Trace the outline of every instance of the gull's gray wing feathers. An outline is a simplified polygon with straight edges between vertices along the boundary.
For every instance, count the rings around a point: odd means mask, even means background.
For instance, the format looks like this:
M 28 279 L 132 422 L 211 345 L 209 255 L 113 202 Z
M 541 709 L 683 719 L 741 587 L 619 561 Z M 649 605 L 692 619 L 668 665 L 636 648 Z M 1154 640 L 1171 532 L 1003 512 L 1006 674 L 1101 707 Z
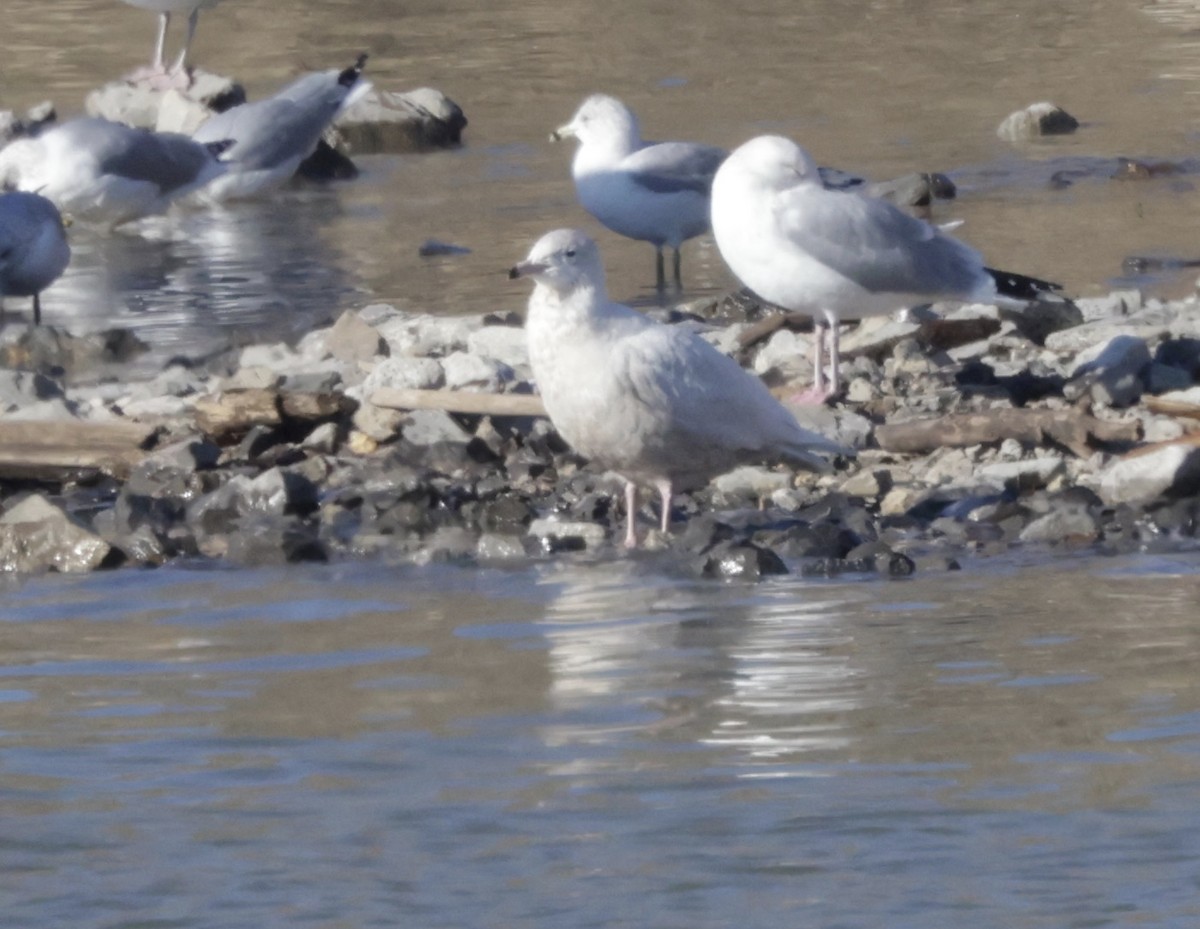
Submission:
M 171 133 L 156 133 L 143 129 L 135 129 L 100 119 L 78 119 L 62 125 L 60 131 L 69 131 L 76 144 L 91 151 L 101 172 L 155 184 L 166 194 L 194 182 L 199 175 L 214 159 L 210 150 L 183 135 Z
M 629 171 L 635 183 L 656 193 L 674 193 L 690 191 L 707 195 L 711 189 L 713 177 L 728 153 L 717 147 L 685 142 L 664 142 L 648 144 L 625 158 L 620 165 L 622 170 Z

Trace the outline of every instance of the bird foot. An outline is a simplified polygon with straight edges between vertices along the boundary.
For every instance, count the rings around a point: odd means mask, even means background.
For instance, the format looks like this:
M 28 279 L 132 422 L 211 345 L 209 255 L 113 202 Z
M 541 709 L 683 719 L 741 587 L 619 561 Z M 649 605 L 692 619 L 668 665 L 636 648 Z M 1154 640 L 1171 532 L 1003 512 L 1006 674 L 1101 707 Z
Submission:
M 163 92 L 173 89 L 183 92 L 187 91 L 192 86 L 192 77 L 186 69 L 170 70 L 153 66 L 144 66 L 128 74 L 124 79 L 127 83 L 145 86 L 152 90 Z
M 789 405 L 806 406 L 819 406 L 825 404 L 835 397 L 834 393 L 827 389 L 813 387 L 788 396 L 786 401 Z

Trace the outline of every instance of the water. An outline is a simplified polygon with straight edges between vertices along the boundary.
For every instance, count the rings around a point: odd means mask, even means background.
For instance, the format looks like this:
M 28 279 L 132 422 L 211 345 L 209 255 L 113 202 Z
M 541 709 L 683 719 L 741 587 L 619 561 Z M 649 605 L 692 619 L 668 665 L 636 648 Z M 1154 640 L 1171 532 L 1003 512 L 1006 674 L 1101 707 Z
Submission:
M 781 578 L 754 587 L 679 579 L 651 558 L 483 569 L 365 564 L 261 572 L 193 568 L 0 581 L 0 922 L 5 928 L 168 929 L 553 926 L 1063 929 L 1067 927 L 1190 927 L 1199 924 L 1200 696 L 1195 610 L 1200 584 L 1195 555 L 1102 558 L 1054 556 L 984 561 L 902 582 Z M 565 150 L 543 141 L 589 91 L 607 89 L 636 107 L 648 134 L 732 145 L 768 129 L 797 136 L 824 162 L 882 179 L 917 169 L 949 170 L 963 193 L 937 213 L 1000 266 L 1054 278 L 1085 295 L 1119 284 L 1126 254 L 1194 257 L 1196 193 L 1188 176 L 1137 183 L 1089 179 L 1059 190 L 1046 181 L 1063 166 L 1103 173 L 1117 154 L 1185 160 L 1197 147 L 1196 14 L 1191 3 L 715 2 L 651 5 L 230 0 L 202 17 L 195 57 L 214 71 L 237 74 L 257 97 L 283 84 L 298 67 L 336 67 L 367 47 L 372 77 L 383 87 L 437 86 L 463 105 L 471 122 L 461 151 L 363 158 L 361 181 L 155 224 L 145 236 L 74 233 L 76 262 L 45 300 L 47 321 L 82 329 L 130 325 L 164 350 L 201 353 L 231 338 L 294 337 L 344 309 L 380 300 L 439 314 L 520 309 L 527 291 L 501 274 L 547 227 L 590 223 L 573 202 Z M 153 18 L 113 0 L 8 0 L 0 106 L 24 107 L 49 95 L 70 115 L 91 87 L 149 55 Z M 1077 136 L 1012 148 L 993 134 L 1008 111 L 1049 96 L 1086 121 Z M 601 233 L 612 289 L 623 300 L 652 300 L 650 249 Z M 709 243 L 685 250 L 686 297 L 719 292 L 732 284 Z M 419 259 L 416 246 L 429 237 L 469 246 L 469 256 Z M 1190 289 L 1191 275 L 1166 273 L 1136 281 L 1161 294 Z
M 470 121 L 462 150 L 424 155 L 363 157 L 357 183 L 276 198 L 269 208 L 240 205 L 226 213 L 187 216 L 150 233 L 99 241 L 82 229 L 75 233 L 76 261 L 46 299 L 48 319 L 80 330 L 131 325 L 156 344 L 201 354 L 228 337 L 294 338 L 348 308 L 379 300 L 437 314 L 520 309 L 527 287 L 505 281 L 502 274 L 547 228 L 574 223 L 599 232 L 615 295 L 638 303 L 654 300 L 651 249 L 599 230 L 575 203 L 567 169 L 572 147 L 545 141 L 588 93 L 602 88 L 623 98 L 640 114 L 647 137 L 684 138 L 731 146 L 764 131 L 783 131 L 801 140 L 822 161 L 881 180 L 916 170 L 946 170 L 960 186 L 961 198 L 936 210 L 938 221 L 966 220 L 957 231 L 1001 267 L 1059 280 L 1078 295 L 1133 282 L 1171 296 L 1191 289 L 1194 272 L 1176 271 L 1127 279 L 1121 261 L 1130 254 L 1194 259 L 1195 184 L 1188 175 L 1143 182 L 1106 181 L 1118 155 L 1177 161 L 1194 156 L 1200 113 L 1195 41 L 1197 14 L 1191 3 L 1084 0 L 1048 4 L 1035 0 L 963 4 L 952 0 L 794 3 L 716 0 L 630 8 L 569 0 L 509 0 L 488 4 L 340 0 L 285 5 L 272 0 L 230 0 L 202 16 L 194 58 L 209 69 L 238 76 L 256 98 L 271 93 L 301 69 L 345 66 L 362 49 L 372 52 L 367 74 L 383 88 L 439 87 L 463 106 Z M 150 56 L 154 17 L 113 0 L 9 0 L 5 10 L 5 61 L 0 77 L 0 105 L 20 108 L 50 96 L 65 116 L 80 112 L 86 91 Z M 1016 147 L 996 139 L 995 128 L 1007 113 L 1045 97 L 1057 101 L 1086 123 L 1077 135 Z M 708 239 L 685 250 L 686 297 L 720 293 L 733 284 Z M 471 255 L 422 260 L 417 247 L 429 237 L 469 247 Z M 1062 190 L 1048 184 L 1064 168 L 1096 174 Z
M 0 877 L 6 926 L 144 927 L 593 926 L 1063 927 L 1194 926 L 1200 914 L 1195 862 L 1200 854 L 1200 691 L 1195 613 L 1200 577 L 1194 556 L 1065 560 L 1049 568 L 1001 560 L 904 582 L 780 580 L 749 587 L 664 577 L 649 560 L 545 565 L 520 570 L 335 568 L 229 572 L 172 569 L 31 581 L 7 592 L 0 641 L 8 658 L 0 677 Z

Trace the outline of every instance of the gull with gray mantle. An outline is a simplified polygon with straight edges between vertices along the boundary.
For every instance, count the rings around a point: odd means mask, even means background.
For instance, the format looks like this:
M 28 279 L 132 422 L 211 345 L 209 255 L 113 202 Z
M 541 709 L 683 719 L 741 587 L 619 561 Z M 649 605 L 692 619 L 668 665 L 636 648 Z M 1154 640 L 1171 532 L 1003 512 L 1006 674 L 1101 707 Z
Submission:
M 38 326 L 41 321 L 40 294 L 61 275 L 69 263 L 71 252 L 60 213 L 51 201 L 35 193 L 13 191 L 0 194 L 0 325 L 4 320 L 4 297 L 9 296 L 32 296 L 33 323 Z
M 681 288 L 681 243 L 709 231 L 709 196 L 714 174 L 727 153 L 718 147 L 686 142 L 643 142 L 637 118 L 627 106 L 611 96 L 594 94 L 584 101 L 570 121 L 550 134 L 553 141 L 575 136 L 579 144 L 572 162 L 572 173 L 579 201 L 585 210 L 611 231 L 636 240 L 650 242 L 656 248 L 656 282 L 659 290 L 666 288 L 663 247 L 672 247 L 674 283 Z
M 270 98 L 237 106 L 209 118 L 192 136 L 195 142 L 210 144 L 231 139 L 232 144 L 222 158 L 229 170 L 198 193 L 200 199 L 216 201 L 249 197 L 281 186 L 293 177 L 301 162 L 315 150 L 324 132 L 340 112 L 367 93 L 371 85 L 360 78 L 368 56 L 363 53 L 351 67 L 308 74 L 298 79 Z
M 803 428 L 771 395 L 762 382 L 689 329 L 660 324 L 608 298 L 599 251 L 594 241 L 581 231 L 565 229 L 548 233 L 535 243 L 526 259 L 510 269 L 509 278 L 530 277 L 535 281 L 526 323 L 530 362 L 537 387 L 553 426 L 575 450 L 625 479 L 626 547 L 636 547 L 635 521 L 637 484 L 656 486 L 661 498 L 661 531 L 668 531 L 673 492 L 697 486 L 740 464 L 781 461 L 812 470 L 829 470 L 824 456 L 851 453 L 818 433 Z
M 737 148 L 717 171 L 712 190 L 712 228 L 721 255 L 740 281 L 766 302 L 814 317 L 814 384 L 806 398 L 820 402 L 840 390 L 838 328 L 841 319 L 861 319 L 939 300 L 988 303 L 1028 302 L 1060 287 L 1045 281 L 987 268 L 977 250 L 879 198 L 827 189 L 811 156 L 795 142 L 781 136 L 760 136 Z M 828 334 L 832 372 L 827 386 L 824 369 L 825 330 Z
M 0 188 L 41 193 L 72 218 L 111 227 L 165 211 L 171 202 L 210 182 L 227 170 L 220 156 L 229 146 L 229 141 L 201 144 L 181 134 L 152 132 L 98 118 L 78 118 L 54 127 L 33 138 L 19 138 L 0 150 Z

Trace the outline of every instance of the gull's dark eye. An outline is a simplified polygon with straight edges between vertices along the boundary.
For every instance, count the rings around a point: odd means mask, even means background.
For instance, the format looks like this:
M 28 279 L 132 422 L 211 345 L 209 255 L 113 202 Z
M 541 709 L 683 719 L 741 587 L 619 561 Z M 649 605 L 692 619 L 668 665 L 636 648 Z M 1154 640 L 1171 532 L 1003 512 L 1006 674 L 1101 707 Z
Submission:
M 564 253 L 567 258 L 574 258 L 576 255 L 576 249 L 567 249 Z

